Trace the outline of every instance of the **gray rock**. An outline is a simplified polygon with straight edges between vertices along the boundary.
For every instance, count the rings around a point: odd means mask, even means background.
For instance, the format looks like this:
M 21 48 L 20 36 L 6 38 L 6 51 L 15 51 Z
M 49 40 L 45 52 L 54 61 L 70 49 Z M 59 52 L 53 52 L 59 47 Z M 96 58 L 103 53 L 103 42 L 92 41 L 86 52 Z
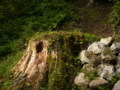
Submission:
M 117 60 L 116 69 L 120 68 L 120 52 L 116 59 Z
M 96 88 L 103 85 L 108 84 L 108 81 L 107 81 L 101 77 L 98 77 L 96 78 L 89 83 L 90 88 Z
M 119 79 L 120 79 L 120 68 L 117 68 L 116 70 L 116 74 Z
M 100 42 L 104 44 L 105 45 L 109 45 L 112 41 L 112 37 L 107 37 L 109 38 L 101 38 Z
M 117 58 L 117 63 L 115 67 L 116 67 L 116 73 L 120 80 L 120 52 Z
M 92 63 L 97 59 L 96 55 L 93 55 L 95 54 L 91 51 L 84 50 L 80 53 L 79 57 L 80 56 L 81 63 L 83 64 L 88 63 Z
M 112 78 L 115 74 L 114 66 L 109 64 L 102 64 L 98 66 L 97 71 L 98 75 L 101 77 L 111 81 Z
M 120 90 L 120 80 L 118 81 L 117 82 L 114 86 L 112 90 Z
M 101 55 L 97 55 L 96 59 L 94 60 L 93 65 L 96 66 L 100 65 L 102 62 L 103 64 Z
M 87 88 L 90 81 L 88 78 L 88 77 L 85 76 L 85 73 L 79 73 L 75 78 L 74 83 L 78 86 L 82 87 Z
M 95 71 L 95 68 L 93 68 L 93 65 L 89 64 L 85 64 L 82 69 L 88 71 L 86 72 L 90 72 Z
M 80 53 L 80 59 L 83 65 L 85 63 L 90 63 L 90 59 L 92 62 L 94 54 L 90 51 L 84 50 Z
M 91 51 L 95 54 L 100 54 L 104 48 L 105 47 L 103 43 L 99 42 L 95 42 L 93 43 L 89 46 L 87 50 L 90 51 Z
M 115 60 L 116 56 L 114 55 L 109 47 L 105 47 L 101 54 L 101 55 L 103 62 L 109 63 L 111 60 Z
M 113 43 L 110 48 L 114 54 L 120 53 L 120 43 L 116 43 L 118 42 L 114 43 Z

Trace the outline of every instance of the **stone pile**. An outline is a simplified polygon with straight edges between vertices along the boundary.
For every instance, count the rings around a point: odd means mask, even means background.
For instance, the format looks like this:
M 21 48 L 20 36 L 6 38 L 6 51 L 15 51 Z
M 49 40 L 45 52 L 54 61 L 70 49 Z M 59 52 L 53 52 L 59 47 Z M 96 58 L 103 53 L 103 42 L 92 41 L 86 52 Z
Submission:
M 118 75 L 116 76 L 120 77 L 119 75 L 120 71 L 120 43 L 116 42 L 113 42 L 113 41 L 112 37 L 107 37 L 109 38 L 103 38 L 99 41 L 97 41 L 91 44 L 87 49 L 88 50 L 85 50 L 81 51 L 79 56 L 80 58 L 80 60 L 83 66 L 80 73 L 75 77 L 74 83 L 78 86 L 82 88 L 84 90 L 92 90 L 99 87 L 103 85 L 109 84 L 109 81 L 111 81 L 113 77 L 113 76 Z M 117 83 L 120 83 L 120 81 L 119 80 L 116 84 L 113 89 L 114 90 L 120 90 L 120 86 L 119 89 L 118 88 L 119 85 Z

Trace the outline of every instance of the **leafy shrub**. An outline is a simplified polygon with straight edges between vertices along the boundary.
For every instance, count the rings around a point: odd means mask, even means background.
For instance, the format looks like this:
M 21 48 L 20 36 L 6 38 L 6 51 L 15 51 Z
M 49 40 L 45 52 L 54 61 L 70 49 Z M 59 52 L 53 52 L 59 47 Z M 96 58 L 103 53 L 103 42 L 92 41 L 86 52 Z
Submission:
M 63 23 L 69 20 L 73 17 L 73 13 L 71 4 L 62 0 L 11 0 L 4 2 L 1 1 L 0 8 L 0 37 L 1 35 L 0 42 L 0 56 L 5 56 L 11 53 L 16 51 L 17 50 L 15 49 L 20 50 L 24 48 L 24 45 L 21 44 L 23 44 L 26 42 L 26 38 L 30 37 L 30 36 L 34 35 L 35 32 L 48 31 L 56 30 L 58 26 L 59 26 Z M 14 43 L 17 41 L 19 43 Z M 22 43 L 23 41 L 24 43 Z M 7 51 L 9 52 L 6 52 Z

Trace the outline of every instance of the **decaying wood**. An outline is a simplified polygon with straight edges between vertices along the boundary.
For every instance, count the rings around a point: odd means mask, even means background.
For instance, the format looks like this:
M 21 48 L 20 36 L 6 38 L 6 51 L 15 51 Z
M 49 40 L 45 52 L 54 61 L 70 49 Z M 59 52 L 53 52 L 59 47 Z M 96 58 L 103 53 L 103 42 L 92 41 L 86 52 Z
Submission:
M 13 70 L 15 73 L 16 74 L 21 73 L 21 72 L 25 74 L 27 74 L 27 78 L 30 78 L 36 74 L 36 72 L 43 72 L 46 67 L 46 63 L 47 53 L 48 52 L 47 49 L 48 45 L 48 41 L 47 40 L 43 40 L 41 41 L 36 41 L 32 42 L 29 44 L 27 49 L 25 53 L 21 59 L 18 63 L 13 69 Z

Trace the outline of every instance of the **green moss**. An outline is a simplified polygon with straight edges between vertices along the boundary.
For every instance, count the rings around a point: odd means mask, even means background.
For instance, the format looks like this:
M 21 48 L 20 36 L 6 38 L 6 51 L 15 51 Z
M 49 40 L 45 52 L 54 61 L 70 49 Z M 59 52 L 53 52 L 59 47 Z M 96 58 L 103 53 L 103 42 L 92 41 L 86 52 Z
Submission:
M 81 72 L 85 73 L 86 77 L 88 77 L 89 80 L 93 80 L 94 79 L 98 76 L 96 71 L 95 70 L 91 71 L 87 71 L 86 69 L 81 69 Z
M 51 56 L 49 56 L 48 60 L 49 66 L 49 70 L 48 77 L 49 79 L 47 83 L 48 83 L 47 90 L 66 90 L 64 89 L 69 90 L 79 90 L 73 82 L 74 82 L 74 79 L 77 74 L 80 70 L 80 69 L 82 66 L 80 60 L 78 59 L 78 55 L 80 51 L 88 45 L 87 42 L 88 39 L 92 39 L 89 37 L 90 38 L 85 38 L 83 33 L 73 32 L 62 32 L 55 34 L 57 32 L 53 33 L 58 36 L 55 36 L 55 38 L 50 39 L 52 42 L 51 46 L 52 45 L 56 44 L 55 42 L 59 43 L 58 44 L 57 49 L 58 53 L 59 51 L 58 56 L 59 58 L 57 60 L 53 60 Z M 93 74 L 95 73 L 91 73 L 89 76 L 90 79 L 94 79 L 94 75 Z M 54 49 L 56 49 L 56 47 L 51 48 Z M 93 35 L 92 38 L 93 40 Z M 83 43 L 80 43 L 81 42 Z
M 102 37 L 100 37 L 93 35 L 85 33 L 84 35 L 86 39 L 87 38 L 92 41 L 100 41 L 98 40 Z

